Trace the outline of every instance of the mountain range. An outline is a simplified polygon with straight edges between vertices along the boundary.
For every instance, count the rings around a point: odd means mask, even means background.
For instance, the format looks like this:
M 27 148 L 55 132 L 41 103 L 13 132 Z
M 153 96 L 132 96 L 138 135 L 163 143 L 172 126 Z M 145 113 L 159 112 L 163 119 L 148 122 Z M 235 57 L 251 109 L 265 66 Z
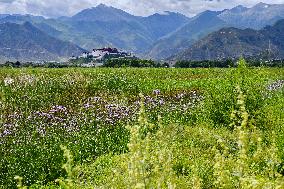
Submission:
M 0 57 L 1 61 L 6 60 L 37 61 L 38 60 L 61 60 L 65 58 L 74 55 L 78 55 L 85 51 L 81 48 L 69 42 L 65 42 L 57 39 L 46 34 L 32 25 L 28 21 L 23 24 L 7 23 L 0 24 Z
M 251 8 L 247 8 L 242 6 L 238 6 L 234 8 L 221 11 L 206 11 L 198 15 L 193 18 L 185 25 L 169 35 L 158 41 L 153 45 L 149 53 L 149 57 L 160 59 L 164 59 L 174 55 L 185 50 L 205 36 L 212 32 L 218 31 L 220 29 L 226 27 L 233 27 L 243 29 L 247 28 L 256 29 L 260 29 L 268 25 L 273 25 L 277 21 L 284 18 L 284 5 L 272 5 L 263 3 L 259 3 Z
M 230 58 L 237 58 L 241 57 L 271 59 L 284 59 L 284 20 L 279 20 L 276 24 L 272 26 L 268 26 L 260 30 L 248 29 L 228 28 L 224 28 L 207 36 L 196 43 L 191 47 L 183 52 L 171 57 L 172 60 L 214 60 Z
M 225 22 L 230 24 L 231 26 L 239 28 L 245 28 L 260 29 L 266 26 L 267 25 L 271 25 L 273 24 L 280 19 L 284 19 L 284 4 L 274 4 L 258 3 L 258 4 L 254 6 L 251 8 L 247 8 L 242 6 L 238 6 L 230 10 L 224 10 L 218 17 L 225 21 Z
M 189 22 L 174 32 L 160 39 L 154 43 L 147 55 L 149 59 L 150 58 L 159 59 L 164 59 L 180 52 L 184 51 L 200 39 L 204 37 L 208 34 L 228 25 L 218 17 L 219 12 L 211 11 L 206 11 L 189 20 Z
M 137 54 L 145 54 L 146 50 L 148 50 L 154 42 L 165 35 L 172 32 L 189 20 L 189 18 L 179 13 L 167 12 L 163 14 L 156 14 L 146 17 L 134 16 L 119 9 L 101 4 L 96 7 L 86 9 L 71 17 L 62 17 L 55 19 L 45 19 L 44 17 L 28 15 L 4 15 L 0 16 L 0 23 L 5 23 L 9 22 L 13 23 L 22 24 L 25 22 L 29 22 L 39 29 L 51 36 L 64 41 L 68 41 L 88 50 L 109 46 L 136 53 Z
M 199 14 L 194 17 L 189 18 L 179 13 L 170 12 L 158 13 L 151 15 L 147 17 L 135 16 L 119 9 L 101 4 L 96 7 L 83 10 L 72 17 L 46 18 L 40 16 L 26 15 L 10 15 L 6 14 L 0 15 L 0 20 L 1 28 L 8 24 L 10 33 L 24 28 L 29 24 L 30 28 L 29 32 L 42 33 L 36 36 L 31 35 L 27 38 L 17 36 L 17 40 L 21 40 L 33 44 L 37 41 L 42 41 L 39 45 L 51 54 L 45 56 L 36 54 L 27 56 L 18 52 L 14 59 L 33 60 L 49 58 L 47 60 L 62 58 L 77 54 L 84 51 L 107 46 L 114 47 L 127 51 L 132 52 L 143 58 L 160 59 L 166 59 L 169 57 L 179 57 L 183 53 L 187 52 L 194 47 L 210 34 L 224 28 L 233 27 L 237 29 L 244 29 L 249 28 L 258 30 L 268 25 L 272 25 L 279 20 L 284 19 L 284 5 L 273 5 L 260 3 L 250 8 L 241 6 L 221 11 L 206 11 Z M 9 41 L 10 47 L 0 42 L 0 49 L 25 49 L 23 41 L 18 41 L 12 38 L 6 38 L 6 44 Z M 69 49 L 63 53 L 50 47 L 46 43 L 56 40 L 62 49 Z M 1 52 L 0 58 L 12 59 L 14 53 L 10 53 L 9 57 L 7 53 Z M 35 47 L 31 46 L 30 50 L 44 52 Z M 3 37 L 9 35 L 2 32 Z M 15 23 L 11 26 L 7 23 Z

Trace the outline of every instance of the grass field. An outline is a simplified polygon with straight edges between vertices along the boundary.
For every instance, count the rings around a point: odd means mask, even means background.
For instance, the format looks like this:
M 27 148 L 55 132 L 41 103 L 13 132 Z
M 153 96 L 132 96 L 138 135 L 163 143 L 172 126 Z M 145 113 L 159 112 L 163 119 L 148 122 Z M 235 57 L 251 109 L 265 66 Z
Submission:
M 248 68 L 241 66 L 236 69 L 81 69 L 30 69 L 12 69 L 4 68 L 0 69 L 0 170 L 0 188 L 24 188 L 28 186 L 32 188 L 278 188 L 284 188 L 284 137 L 284 68 Z

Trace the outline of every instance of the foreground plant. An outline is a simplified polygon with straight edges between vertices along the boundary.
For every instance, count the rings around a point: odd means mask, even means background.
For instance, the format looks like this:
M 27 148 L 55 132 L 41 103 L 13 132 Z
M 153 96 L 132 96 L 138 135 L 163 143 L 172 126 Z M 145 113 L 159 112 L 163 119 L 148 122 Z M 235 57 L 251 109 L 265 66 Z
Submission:
M 239 86 L 236 91 L 239 93 L 237 100 L 238 109 L 234 111 L 231 116 L 235 130 L 238 135 L 237 147 L 238 149 L 236 155 L 229 154 L 229 148 L 220 141 L 219 141 L 223 149 L 216 151 L 214 170 L 214 175 L 216 178 L 215 185 L 219 188 L 284 188 L 284 177 L 279 172 L 281 165 L 281 160 L 278 155 L 278 150 L 274 140 L 268 145 L 263 142 L 262 135 L 252 124 L 249 119 L 249 115 L 245 106 L 245 97 Z
M 117 168 L 114 168 L 114 176 L 111 183 L 111 188 L 119 187 L 120 188 L 167 188 L 171 189 L 176 188 L 175 181 L 177 178 L 173 170 L 172 163 L 173 159 L 173 155 L 169 145 L 167 143 L 161 142 L 163 137 L 162 129 L 163 130 L 161 123 L 157 126 L 148 122 L 145 112 L 143 96 L 141 96 L 140 110 L 138 122 L 138 125 L 132 126 L 128 126 L 130 133 L 130 140 L 128 145 L 129 151 L 127 154 L 122 155 L 119 159 L 120 163 Z
M 173 144 L 166 136 L 169 126 L 164 126 L 161 124 L 156 125 L 149 123 L 145 114 L 144 105 L 142 100 L 138 125 L 129 127 L 131 137 L 128 145 L 129 149 L 128 153 L 118 156 L 113 160 L 116 162 L 111 169 L 112 170 L 106 178 L 107 182 L 99 187 L 104 188 L 205 188 L 205 181 L 199 177 L 201 170 L 200 165 L 188 165 L 191 169 L 191 174 L 183 176 L 178 176 L 174 169 L 175 162 L 174 158 L 180 158 L 173 153 Z M 281 162 L 278 156 L 278 150 L 273 140 L 268 146 L 263 141 L 261 131 L 254 127 L 245 106 L 245 97 L 239 86 L 237 89 L 238 94 L 237 103 L 237 108 L 232 114 L 232 124 L 235 128 L 234 133 L 238 134 L 234 145 L 237 150 L 231 149 L 224 141 L 220 140 L 213 147 L 213 156 L 215 156 L 213 163 L 213 175 L 214 181 L 211 186 L 215 188 L 284 188 L 284 177 L 279 173 Z M 67 178 L 65 182 L 69 188 L 76 188 L 80 187 L 85 188 L 86 186 L 81 185 L 74 187 Z M 67 172 L 72 172 L 71 169 Z
M 243 69 L 208 69 L 114 69 L 60 69 L 5 69 L 0 72 L 0 188 L 16 188 L 15 175 L 22 176 L 22 185 L 30 186 L 37 183 L 38 187 L 58 188 L 59 183 L 54 180 L 61 178 L 61 189 L 71 179 L 72 188 L 117 188 L 141 186 L 148 187 L 202 188 L 237 187 L 242 179 L 254 175 L 258 178 L 267 178 L 266 170 L 271 159 L 270 154 L 283 158 L 284 153 L 280 150 L 284 145 L 283 134 L 283 89 L 281 81 L 283 81 L 283 69 L 248 68 L 243 65 Z M 73 156 L 73 167 L 80 165 L 80 172 L 75 171 L 71 178 L 62 166 L 67 159 L 63 157 L 61 145 L 66 146 Z M 240 112 L 240 107 L 236 101 L 235 86 L 238 84 L 246 95 L 245 102 L 246 118 Z M 139 121 L 139 93 L 145 94 L 145 104 L 144 122 Z M 274 167 L 272 173 L 283 173 L 280 163 L 273 163 Z M 247 131 L 239 131 L 243 120 L 247 120 Z M 243 160 L 239 161 L 241 144 L 245 144 Z M 232 109 L 236 109 L 233 121 L 230 115 Z M 244 137 L 244 142 L 240 143 L 240 132 Z M 139 136 L 135 137 L 135 133 L 132 129 L 137 130 Z M 269 182 L 275 180 L 270 175 Z M 247 164 L 242 163 L 245 159 Z

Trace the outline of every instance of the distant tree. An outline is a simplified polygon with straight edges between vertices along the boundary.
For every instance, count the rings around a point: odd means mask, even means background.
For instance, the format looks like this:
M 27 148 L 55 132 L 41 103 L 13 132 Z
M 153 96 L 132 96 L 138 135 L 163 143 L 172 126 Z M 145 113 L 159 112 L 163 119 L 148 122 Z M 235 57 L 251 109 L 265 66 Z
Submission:
M 20 67 L 21 65 L 22 64 L 18 61 L 17 61 L 14 63 L 14 67 Z
M 184 61 L 178 61 L 175 65 L 175 67 L 182 68 L 212 68 L 217 67 L 221 68 L 232 67 L 234 66 L 234 64 L 233 60 L 229 59 L 227 60 L 213 60 L 195 61 L 188 61 L 182 60 Z
M 131 59 L 126 59 L 128 58 L 123 59 L 119 58 L 115 58 L 113 59 L 109 59 L 105 62 L 104 67 L 156 67 L 159 65 L 154 62 L 155 61 L 149 60 Z
M 90 63 L 92 62 L 92 57 L 88 56 L 90 57 L 85 58 L 81 58 L 73 59 L 69 60 L 69 63 L 74 65 L 78 65 Z

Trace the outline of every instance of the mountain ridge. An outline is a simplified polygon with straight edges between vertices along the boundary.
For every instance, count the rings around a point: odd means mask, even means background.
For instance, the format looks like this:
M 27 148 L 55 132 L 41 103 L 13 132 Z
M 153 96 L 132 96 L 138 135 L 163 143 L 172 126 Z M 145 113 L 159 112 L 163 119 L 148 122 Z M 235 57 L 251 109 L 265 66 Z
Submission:
M 32 61 L 47 60 L 52 61 L 59 60 L 65 58 L 71 57 L 73 55 L 78 55 L 84 51 L 84 50 L 77 46 L 68 42 L 61 41 L 46 34 L 28 22 L 22 24 L 8 23 L 4 23 L 0 24 L 0 39 L 1 37 L 0 46 L 0 55 L 2 60 L 9 60 Z
M 111 6 L 108 6 L 104 4 L 99 4 L 98 6 L 86 9 L 83 10 L 71 17 L 70 18 L 70 19 L 80 21 L 102 21 L 119 20 L 130 21 L 136 19 L 136 16 L 130 14 L 120 9 L 115 8 Z
M 162 13 L 158 13 L 145 17 L 132 15 L 120 9 L 102 4 L 88 9 L 85 9 L 70 17 L 50 18 L 46 18 L 38 16 L 13 14 L 15 15 L 0 15 L 0 23 L 4 23 L 8 22 L 22 24 L 26 22 L 30 22 L 38 29 L 50 36 L 60 40 L 73 43 L 85 49 L 99 48 L 108 46 L 117 48 L 134 53 L 141 57 L 155 59 L 165 59 L 170 56 L 177 54 L 189 48 L 198 41 L 209 34 L 225 27 L 234 27 L 242 29 L 246 27 L 255 29 L 274 24 L 277 20 L 284 19 L 284 5 L 280 4 L 270 4 L 260 3 L 250 8 L 240 5 L 233 8 L 220 11 L 205 11 L 191 18 L 189 18 L 182 14 L 168 11 Z
M 260 30 L 248 29 L 240 29 L 232 27 L 227 28 L 223 28 L 216 32 L 210 34 L 196 43 L 191 47 L 183 52 L 176 55 L 170 58 L 176 60 L 217 60 L 230 58 L 249 57 L 255 57 L 269 59 L 284 59 L 284 19 L 279 21 L 273 26 L 267 26 Z
M 249 28 L 256 29 L 260 29 L 268 25 L 272 25 L 279 20 L 284 18 L 284 4 L 271 4 L 259 3 L 254 6 L 250 8 L 245 7 L 241 5 L 234 7 L 231 9 L 226 9 L 222 11 L 205 11 L 197 15 L 193 18 L 191 18 L 189 22 L 171 34 L 166 36 L 161 40 L 156 41 L 152 46 L 147 53 L 147 57 L 150 57 L 156 59 L 165 59 L 176 54 L 185 50 L 199 40 L 212 32 L 218 31 L 220 29 L 224 27 L 234 27 L 242 29 Z M 193 22 L 194 19 L 199 20 L 198 24 Z M 203 15 L 207 15 L 206 19 L 202 19 Z M 205 24 L 207 19 L 207 23 L 208 25 Z M 211 23 L 208 23 L 209 19 Z M 193 32 L 193 28 L 195 31 Z
M 201 38 L 206 36 L 210 32 L 217 30 L 228 25 L 216 16 L 220 13 L 217 11 L 206 11 L 189 20 L 189 22 L 171 34 L 159 40 L 153 45 L 151 49 L 148 53 L 148 57 L 155 57 L 155 59 L 164 59 L 178 52 L 190 47 L 193 43 L 197 41 Z

